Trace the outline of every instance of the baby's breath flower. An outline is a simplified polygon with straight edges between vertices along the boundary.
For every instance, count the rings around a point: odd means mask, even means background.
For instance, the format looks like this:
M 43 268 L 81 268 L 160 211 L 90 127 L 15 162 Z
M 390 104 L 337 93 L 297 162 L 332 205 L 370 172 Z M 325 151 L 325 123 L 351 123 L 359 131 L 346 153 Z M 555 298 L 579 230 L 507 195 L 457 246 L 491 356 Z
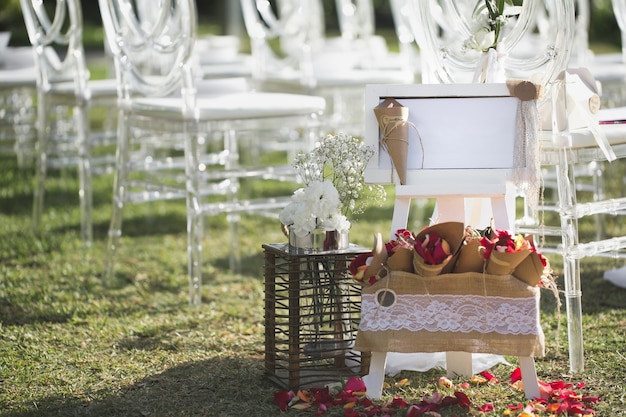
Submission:
M 368 202 L 363 197 L 371 197 L 375 203 L 379 204 L 385 199 L 385 192 L 383 187 L 378 185 L 369 185 L 364 189 L 364 172 L 369 160 L 374 154 L 373 147 L 367 146 L 359 139 L 342 133 L 335 135 L 330 135 L 321 141 L 318 147 L 305 154 L 301 153 L 296 158 L 294 165 L 299 172 L 305 184 L 313 180 L 330 180 L 338 191 L 341 204 L 341 213 L 348 217 L 362 213 Z

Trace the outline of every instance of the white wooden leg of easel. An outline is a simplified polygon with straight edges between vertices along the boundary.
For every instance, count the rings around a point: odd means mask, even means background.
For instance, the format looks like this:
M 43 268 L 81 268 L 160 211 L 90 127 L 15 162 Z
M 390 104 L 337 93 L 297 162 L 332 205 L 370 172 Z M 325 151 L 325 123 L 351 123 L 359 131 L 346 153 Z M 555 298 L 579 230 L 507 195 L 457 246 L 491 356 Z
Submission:
M 505 196 L 491 197 L 491 203 L 495 227 L 502 230 L 507 230 L 514 234 L 515 218 L 515 197 L 514 188 L 507 184 L 507 192 Z
M 385 371 L 387 355 L 387 352 L 371 352 L 371 356 L 369 369 L 369 373 L 362 378 L 366 387 L 366 394 L 368 398 L 376 400 L 381 399 L 385 375 Z
M 462 376 L 471 377 L 473 374 L 472 357 L 472 353 L 462 352 L 456 352 L 446 352 L 446 365 L 447 373 L 449 377 L 458 376 Z
M 520 369 L 522 376 L 522 381 L 524 385 L 524 389 L 525 393 L 527 399 L 532 399 L 539 398 L 540 394 L 538 380 L 535 366 L 534 357 L 519 357 L 519 361 Z
M 395 239 L 395 232 L 400 229 L 404 229 L 407 228 L 408 219 L 411 200 L 410 198 L 404 198 L 396 197 L 393 213 L 390 236 L 390 239 Z
M 465 223 L 465 205 L 464 198 L 460 197 L 437 197 L 436 201 L 437 217 L 435 223 L 448 222 L 453 221 Z
M 490 204 L 491 202 L 489 198 L 465 198 L 465 209 L 466 213 L 465 220 L 465 224 L 477 228 L 481 229 L 490 225 L 491 218 L 493 217 L 492 208 Z

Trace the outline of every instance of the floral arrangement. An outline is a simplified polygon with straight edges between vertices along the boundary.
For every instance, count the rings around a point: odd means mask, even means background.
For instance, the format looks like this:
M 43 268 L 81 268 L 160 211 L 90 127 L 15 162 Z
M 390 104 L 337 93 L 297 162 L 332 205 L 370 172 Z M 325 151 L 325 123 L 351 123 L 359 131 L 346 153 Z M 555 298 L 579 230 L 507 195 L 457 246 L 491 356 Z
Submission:
M 472 36 L 465 42 L 464 46 L 466 49 L 477 50 L 485 52 L 492 48 L 497 49 L 500 36 L 504 27 L 510 19 L 519 15 L 522 7 L 513 5 L 512 0 L 479 0 L 476 4 L 473 13 L 473 20 L 475 24 Z
M 305 236 L 316 228 L 348 230 L 351 224 L 348 218 L 360 214 L 368 204 L 382 204 L 386 196 L 384 188 L 379 185 L 364 184 L 364 172 L 369 160 L 374 154 L 374 147 L 366 146 L 360 139 L 341 133 L 336 135 L 330 135 L 321 141 L 318 146 L 308 153 L 299 153 L 296 157 L 293 165 L 302 179 L 305 186 L 294 193 L 292 200 L 279 214 L 279 219 L 284 226 L 292 226 L 297 236 Z
M 341 206 L 339 198 L 339 194 L 337 190 L 330 181 L 315 181 L 309 182 L 308 186 L 295 191 L 290 202 L 279 215 L 280 223 L 293 226 L 293 231 L 299 236 L 305 236 L 313 230 L 317 228 L 324 228 L 338 230 L 346 230 L 350 228 L 350 223 L 344 215 L 340 213 Z

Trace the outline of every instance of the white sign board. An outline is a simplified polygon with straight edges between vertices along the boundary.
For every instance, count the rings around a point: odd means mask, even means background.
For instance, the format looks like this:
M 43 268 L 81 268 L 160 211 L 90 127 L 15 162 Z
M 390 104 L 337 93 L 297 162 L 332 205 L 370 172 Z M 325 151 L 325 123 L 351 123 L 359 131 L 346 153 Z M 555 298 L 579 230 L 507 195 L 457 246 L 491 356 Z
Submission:
M 365 144 L 375 147 L 376 153 L 369 162 L 365 174 L 366 182 L 383 184 L 398 183 L 398 177 L 394 172 L 390 156 L 381 142 L 382 134 L 373 110 L 389 97 L 408 108 L 409 142 L 407 160 L 407 185 L 433 182 L 437 186 L 451 181 L 464 182 L 468 175 L 479 182 L 504 184 L 508 174 L 515 166 L 515 148 L 519 99 L 511 96 L 506 84 L 416 84 L 412 85 L 366 85 L 365 104 Z

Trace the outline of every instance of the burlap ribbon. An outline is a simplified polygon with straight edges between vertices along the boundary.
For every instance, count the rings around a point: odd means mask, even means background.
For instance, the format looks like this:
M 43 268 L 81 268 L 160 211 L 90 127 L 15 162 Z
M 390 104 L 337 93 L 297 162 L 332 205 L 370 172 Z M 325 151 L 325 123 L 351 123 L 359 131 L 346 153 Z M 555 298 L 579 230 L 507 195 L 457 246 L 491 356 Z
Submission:
M 461 351 L 475 353 L 489 353 L 518 356 L 543 356 L 545 352 L 545 340 L 539 319 L 539 288 L 530 286 L 511 276 L 496 276 L 479 273 L 447 274 L 433 277 L 422 277 L 405 272 L 391 271 L 387 276 L 373 285 L 363 289 L 363 304 L 361 322 L 354 349 L 366 352 L 430 352 Z M 424 314 L 434 318 L 442 307 L 440 299 L 453 300 L 464 297 L 468 305 L 475 305 L 478 310 L 457 309 L 463 314 L 441 317 L 442 323 L 427 324 L 420 322 L 423 318 L 401 313 L 408 304 L 402 302 L 403 297 L 420 297 L 421 301 L 432 299 L 427 311 L 421 310 L 417 315 Z M 518 332 L 515 326 L 508 326 L 504 323 L 489 322 L 489 317 L 480 316 L 481 307 L 488 304 L 493 311 L 497 311 L 499 303 L 511 303 L 517 305 L 520 317 L 510 317 L 524 324 L 525 332 Z M 427 331 L 428 326 L 437 327 L 438 331 Z M 457 329 L 473 328 L 466 332 Z M 409 328 L 420 329 L 415 332 Z

